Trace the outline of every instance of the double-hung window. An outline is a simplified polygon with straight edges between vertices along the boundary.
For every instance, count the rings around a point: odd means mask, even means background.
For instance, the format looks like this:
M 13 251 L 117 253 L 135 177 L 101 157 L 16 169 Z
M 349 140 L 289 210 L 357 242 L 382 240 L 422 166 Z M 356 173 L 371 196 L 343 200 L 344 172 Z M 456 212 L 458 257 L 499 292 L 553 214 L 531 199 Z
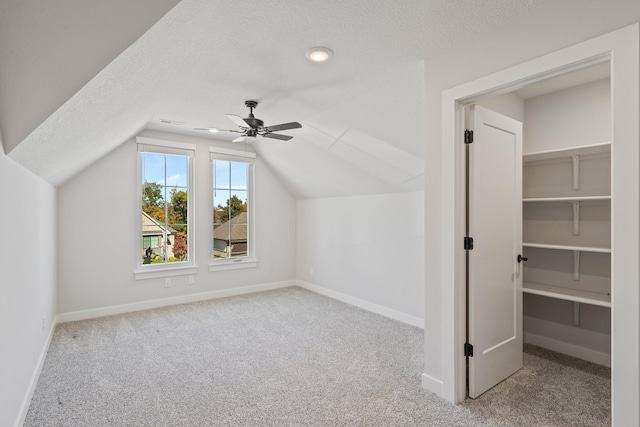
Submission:
M 250 267 L 255 267 L 257 263 L 255 249 L 254 169 L 255 153 L 226 149 L 210 147 L 210 156 L 212 164 L 213 194 L 213 236 L 211 260 L 209 266 L 210 271 Z
M 137 214 L 140 227 L 138 242 L 136 278 L 149 278 L 180 274 L 190 274 L 195 271 L 184 271 L 195 268 L 194 242 L 195 238 L 193 215 L 193 186 L 195 145 L 143 137 L 137 137 L 139 165 L 139 184 L 140 210 Z

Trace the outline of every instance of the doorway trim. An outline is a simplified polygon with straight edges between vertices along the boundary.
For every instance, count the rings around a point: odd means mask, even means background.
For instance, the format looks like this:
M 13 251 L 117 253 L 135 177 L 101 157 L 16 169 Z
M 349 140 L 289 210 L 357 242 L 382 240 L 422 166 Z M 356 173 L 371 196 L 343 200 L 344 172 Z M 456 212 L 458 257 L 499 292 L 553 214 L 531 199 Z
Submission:
M 482 98 L 511 92 L 528 84 L 600 62 L 610 61 L 612 109 L 612 187 L 615 192 L 612 203 L 612 334 L 612 421 L 627 425 L 640 425 L 640 411 L 636 403 L 640 400 L 640 270 L 638 263 L 640 256 L 640 159 L 638 118 L 640 114 L 640 76 L 639 65 L 640 25 L 634 24 L 575 45 L 444 91 L 442 100 L 443 118 L 443 212 L 442 307 L 442 347 L 443 363 L 442 394 L 445 399 L 457 403 L 466 397 L 465 374 L 465 359 L 462 351 L 465 337 L 465 270 L 463 242 L 465 202 L 464 193 L 464 148 L 461 142 L 464 128 L 463 107 Z

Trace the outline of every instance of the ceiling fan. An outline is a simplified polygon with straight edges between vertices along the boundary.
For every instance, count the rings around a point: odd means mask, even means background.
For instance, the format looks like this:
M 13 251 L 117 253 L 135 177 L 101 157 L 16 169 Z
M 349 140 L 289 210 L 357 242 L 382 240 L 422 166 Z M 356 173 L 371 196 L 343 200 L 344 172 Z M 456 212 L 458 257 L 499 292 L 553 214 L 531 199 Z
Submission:
M 226 114 L 226 116 L 239 126 L 240 130 L 223 130 L 215 127 L 207 128 L 194 128 L 197 130 L 206 130 L 212 132 L 217 132 L 221 131 L 238 133 L 242 134 L 231 142 L 242 142 L 248 137 L 254 137 L 259 136 L 287 141 L 293 138 L 292 136 L 277 134 L 272 132 L 292 129 L 301 128 L 301 124 L 297 122 L 293 122 L 269 126 L 265 126 L 263 121 L 255 117 L 252 110 L 257 107 L 259 101 L 251 100 L 247 100 L 244 105 L 250 109 L 249 117 L 245 118 L 231 114 Z

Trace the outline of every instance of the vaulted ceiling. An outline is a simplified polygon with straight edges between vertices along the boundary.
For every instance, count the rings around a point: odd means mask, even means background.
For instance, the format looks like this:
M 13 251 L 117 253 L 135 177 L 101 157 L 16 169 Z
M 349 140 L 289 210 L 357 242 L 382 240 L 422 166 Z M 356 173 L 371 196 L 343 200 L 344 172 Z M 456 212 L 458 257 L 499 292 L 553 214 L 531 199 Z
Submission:
M 112 0 L 108 1 L 64 0 L 49 2 L 30 0 L 4 0 L 0 5 L 0 127 L 5 153 L 54 185 L 59 185 L 145 128 L 229 141 L 238 135 L 192 130 L 196 127 L 234 128 L 224 113 L 246 116 L 245 99 L 261 101 L 254 113 L 268 124 L 299 121 L 303 128 L 284 132 L 295 137 L 290 141 L 259 139 L 251 144 L 297 198 L 307 198 L 422 190 L 425 130 L 423 112 L 424 62 L 442 51 L 547 3 L 551 0 L 413 0 L 394 2 L 379 0 L 273 0 L 261 2 L 206 0 Z M 330 47 L 336 53 L 329 63 L 311 64 L 303 55 L 308 48 L 319 45 Z M 184 123 L 179 125 L 161 123 L 161 119 Z

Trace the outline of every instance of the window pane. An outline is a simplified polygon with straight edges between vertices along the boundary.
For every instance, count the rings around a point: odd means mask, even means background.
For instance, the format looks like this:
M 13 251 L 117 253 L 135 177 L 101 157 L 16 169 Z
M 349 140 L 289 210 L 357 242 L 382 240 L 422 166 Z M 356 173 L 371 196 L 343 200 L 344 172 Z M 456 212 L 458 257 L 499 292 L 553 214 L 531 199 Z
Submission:
M 248 228 L 246 223 L 235 225 L 232 220 L 231 231 L 231 257 L 247 256 L 248 240 L 247 234 Z M 241 215 L 236 218 L 240 218 L 244 215 Z M 244 216 L 246 217 L 246 213 Z
M 222 190 L 214 190 L 214 223 L 221 224 L 226 222 L 230 219 L 229 212 L 229 207 L 228 202 L 230 198 L 230 192 Z
M 248 166 L 246 163 L 236 162 L 231 162 L 231 188 L 241 190 L 248 190 L 247 181 L 248 183 Z
M 188 194 L 186 190 L 180 190 L 172 189 L 170 193 L 169 214 L 169 225 L 177 232 L 186 232 L 188 213 Z
M 142 153 L 142 178 L 143 182 L 158 183 L 163 183 L 165 179 L 164 172 L 164 159 L 165 155 L 161 154 L 151 153 Z
M 230 243 L 229 239 L 230 233 L 230 224 L 226 223 L 214 228 L 214 258 L 226 258 L 230 257 Z
M 159 184 L 151 182 L 144 182 L 142 188 L 142 207 L 143 211 L 156 220 L 160 221 L 164 221 L 165 205 L 164 200 L 164 188 Z
M 226 189 L 230 188 L 230 161 L 216 160 L 214 163 L 214 174 L 215 172 L 214 181 L 214 189 Z
M 173 245 L 169 246 L 168 249 L 171 253 L 170 257 L 175 258 L 174 260 L 170 260 L 170 262 L 181 262 L 188 261 L 188 245 L 186 233 L 178 232 L 171 238 Z
M 188 157 L 166 155 L 166 178 L 165 185 L 168 187 L 179 187 L 183 189 L 186 189 L 188 181 Z
M 248 191 L 232 190 L 231 193 L 231 197 L 228 203 L 231 218 L 235 218 L 242 213 L 247 211 L 247 203 Z

